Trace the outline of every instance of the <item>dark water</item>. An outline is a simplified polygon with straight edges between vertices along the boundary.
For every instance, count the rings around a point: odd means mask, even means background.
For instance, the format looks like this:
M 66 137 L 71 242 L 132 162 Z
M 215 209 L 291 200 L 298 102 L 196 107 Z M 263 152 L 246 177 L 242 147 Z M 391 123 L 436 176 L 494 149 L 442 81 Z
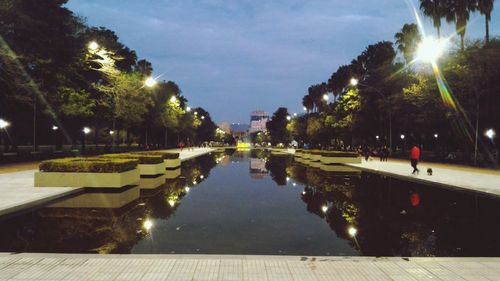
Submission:
M 95 191 L 74 197 L 31 213 L 0 221 L 0 252 L 126 253 L 147 254 L 175 253 L 180 254 L 347 255 L 388 256 L 500 256 L 500 202 L 478 196 L 410 183 L 350 169 L 328 172 L 295 162 L 292 157 L 271 155 L 263 151 L 240 152 L 228 150 L 223 153 L 213 153 L 182 164 L 182 176 L 154 190 L 141 190 L 136 187 L 114 192 Z M 356 235 L 350 235 L 349 229 L 356 230 Z

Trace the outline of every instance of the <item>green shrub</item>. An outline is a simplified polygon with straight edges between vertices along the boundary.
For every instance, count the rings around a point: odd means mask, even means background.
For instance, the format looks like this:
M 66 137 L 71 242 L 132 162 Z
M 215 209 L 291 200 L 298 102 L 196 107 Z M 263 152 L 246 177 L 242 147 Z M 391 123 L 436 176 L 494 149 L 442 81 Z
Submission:
M 100 157 L 106 158 L 121 159 L 134 159 L 139 160 L 139 164 L 158 164 L 163 163 L 163 157 L 160 155 L 137 154 L 128 153 L 125 153 L 123 154 L 109 154 L 101 155 Z
M 100 158 L 87 158 L 78 157 L 74 158 L 67 158 L 48 160 L 42 162 L 38 165 L 41 172 L 67 172 L 110 173 L 118 173 L 132 170 L 136 168 L 139 163 L 139 160 L 131 159 L 122 159 Z
M 138 152 L 133 154 L 151 155 L 160 156 L 164 159 L 178 159 L 179 157 L 179 153 L 170 152 L 158 151 L 149 151 L 145 152 Z

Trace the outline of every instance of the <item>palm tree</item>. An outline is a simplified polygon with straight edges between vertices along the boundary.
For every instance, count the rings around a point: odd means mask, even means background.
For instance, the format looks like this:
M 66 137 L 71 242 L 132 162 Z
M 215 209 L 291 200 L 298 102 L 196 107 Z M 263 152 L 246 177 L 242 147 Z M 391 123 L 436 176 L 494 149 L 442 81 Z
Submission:
M 418 43 L 421 41 L 421 35 L 416 24 L 405 24 L 400 32 L 396 33 L 395 36 L 397 47 L 398 49 L 403 55 L 407 64 L 409 64 L 413 59 L 414 54 L 417 48 Z
M 427 16 L 432 18 L 434 27 L 437 29 L 438 38 L 440 38 L 441 18 L 443 18 L 445 14 L 444 13 L 443 5 L 445 0 L 420 0 L 420 8 L 423 13 Z
M 481 14 L 485 16 L 486 34 L 485 39 L 487 44 L 489 41 L 489 23 L 491 20 L 491 14 L 493 10 L 494 6 L 494 0 L 478 0 L 478 9 Z
M 476 5 L 475 1 L 467 0 L 446 0 L 446 19 L 448 23 L 454 22 L 456 27 L 456 32 L 460 35 L 461 39 L 461 50 L 463 51 L 465 48 L 465 42 L 464 42 L 467 24 L 470 17 L 470 12 L 476 10 Z

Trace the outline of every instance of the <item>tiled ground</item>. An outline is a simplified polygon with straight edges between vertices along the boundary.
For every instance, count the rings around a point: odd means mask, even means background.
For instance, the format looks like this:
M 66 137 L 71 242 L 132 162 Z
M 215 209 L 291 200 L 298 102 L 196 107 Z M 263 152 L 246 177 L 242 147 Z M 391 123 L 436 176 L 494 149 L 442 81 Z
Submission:
M 381 162 L 377 160 L 364 161 L 360 164 L 348 164 L 351 166 L 365 170 L 408 180 L 424 183 L 430 183 L 468 191 L 480 192 L 491 196 L 500 197 L 500 173 L 494 170 L 471 168 L 467 168 L 462 166 L 441 164 L 425 163 L 419 164 L 420 175 L 411 175 L 412 169 L 409 162 L 391 160 L 387 162 Z M 433 169 L 433 176 L 428 176 L 426 171 L 429 166 Z
M 454 280 L 500 280 L 500 258 L 411 258 L 407 260 L 400 258 L 342 257 L 305 257 L 261 256 L 226 256 L 160 255 L 156 256 L 146 255 L 76 255 L 54 254 L 0 254 L 0 280 L 187 280 L 256 280 L 260 281 L 273 280 L 315 280 Z

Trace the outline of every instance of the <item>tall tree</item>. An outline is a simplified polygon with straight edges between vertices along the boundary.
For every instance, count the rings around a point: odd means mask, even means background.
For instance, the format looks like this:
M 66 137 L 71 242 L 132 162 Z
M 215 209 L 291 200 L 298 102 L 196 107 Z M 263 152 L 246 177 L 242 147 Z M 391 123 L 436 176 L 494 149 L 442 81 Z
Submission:
M 485 26 L 486 30 L 485 37 L 486 43 L 488 43 L 490 38 L 489 29 L 489 24 L 491 20 L 491 14 L 493 10 L 494 6 L 494 0 L 477 0 L 478 2 L 478 9 L 481 14 L 485 16 Z
M 287 118 L 289 115 L 287 108 L 280 107 L 273 115 L 270 121 L 267 122 L 267 127 L 270 134 L 271 142 L 275 145 L 279 143 L 288 144 L 290 140 L 290 134 L 287 129 L 288 120 Z
M 467 25 L 470 17 L 470 13 L 476 9 L 476 5 L 475 1 L 467 0 L 446 0 L 445 9 L 446 12 L 445 17 L 448 23 L 455 23 L 456 31 L 460 35 L 461 41 L 461 50 L 464 51 L 465 49 L 465 37 Z
M 421 35 L 418 28 L 417 24 L 405 24 L 400 32 L 396 33 L 395 36 L 397 47 L 398 49 L 404 57 L 407 65 L 412 61 L 417 48 L 418 44 L 421 40 Z
M 432 18 L 434 27 L 435 27 L 437 31 L 438 37 L 440 37 L 440 33 L 441 25 L 442 24 L 441 20 L 444 16 L 444 1 L 447 1 L 445 0 L 420 0 L 420 8 L 423 13 L 427 16 Z

